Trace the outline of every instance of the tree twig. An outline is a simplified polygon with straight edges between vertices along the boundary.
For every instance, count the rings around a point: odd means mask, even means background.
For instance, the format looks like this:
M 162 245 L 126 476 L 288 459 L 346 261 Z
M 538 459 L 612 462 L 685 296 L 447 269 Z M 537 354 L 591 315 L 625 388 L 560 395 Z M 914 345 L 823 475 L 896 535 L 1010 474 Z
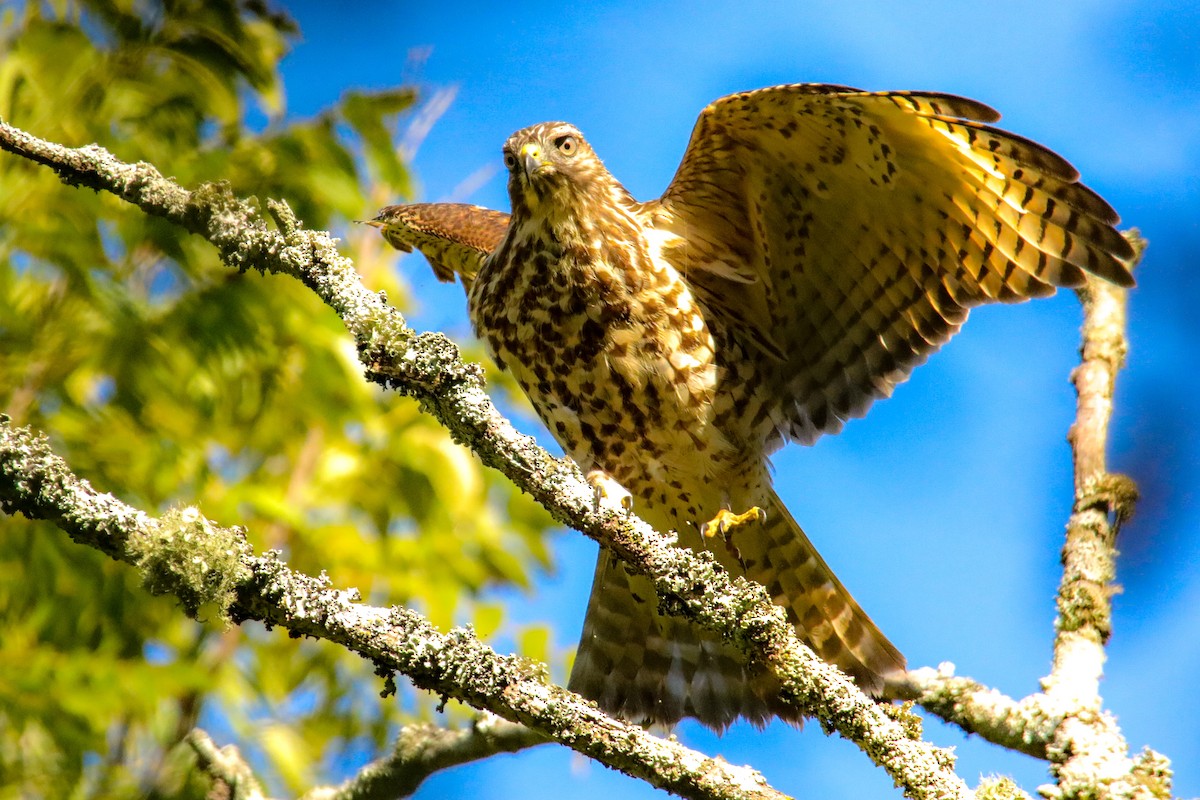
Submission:
M 1107 472 L 1105 454 L 1117 375 L 1126 355 L 1126 291 L 1091 278 L 1080 293 L 1085 315 L 1082 332 L 1081 363 L 1071 374 L 1078 396 L 1076 417 L 1068 436 L 1073 453 L 1075 498 L 1062 553 L 1063 573 L 1058 595 L 1052 672 L 1042 682 L 1043 690 L 1016 701 L 967 679 L 953 677 L 952 670 L 914 670 L 895 686 L 897 696 L 918 701 L 926 710 L 996 743 L 1048 760 L 1059 785 L 1039 787 L 1048 798 L 1099 797 L 1169 797 L 1171 776 L 1167 759 L 1148 749 L 1133 759 L 1113 716 L 1102 708 L 1099 689 L 1105 658 L 1104 648 L 1110 635 L 1117 531 L 1132 514 L 1138 491 L 1130 479 Z M 1145 245 L 1135 231 L 1129 235 L 1139 261 Z
M 995 744 L 1042 759 L 1047 759 L 1047 745 L 1061 721 L 1064 710 L 1055 708 L 1042 693 L 1033 694 L 1018 701 L 969 678 L 954 676 L 952 664 L 942 664 L 936 669 L 926 667 L 910 671 L 889 686 L 898 699 L 913 700 L 931 713 L 971 734 L 976 734 Z
M 199 765 L 206 771 L 222 786 L 223 796 L 231 800 L 267 800 L 249 765 L 233 745 L 229 745 L 219 748 L 205 731 L 197 728 L 192 730 L 184 740 L 196 754 Z
M 323 787 L 306 793 L 301 800 L 391 800 L 412 795 L 425 779 L 439 770 L 487 757 L 499 753 L 510 753 L 547 742 L 546 738 L 526 727 L 488 714 L 474 721 L 470 727 L 458 730 L 451 730 L 428 724 L 409 725 L 402 730 L 389 754 L 367 765 L 352 778 L 337 787 Z
M 1126 355 L 1126 291 L 1091 278 L 1080 292 L 1085 314 L 1082 332 L 1081 362 L 1072 375 L 1077 394 L 1077 414 L 1068 436 L 1073 452 L 1075 499 L 1062 553 L 1063 575 L 1058 592 L 1053 667 L 1042 685 L 1050 702 L 1064 709 L 1063 717 L 1046 749 L 1058 785 L 1040 788 L 1049 798 L 1169 798 L 1171 775 L 1165 758 L 1148 750 L 1134 760 L 1128 756 L 1128 747 L 1113 716 L 1102 708 L 1099 688 L 1111 626 L 1113 583 L 1115 576 L 1115 540 L 1121 523 L 1131 517 L 1138 489 L 1128 477 L 1107 473 L 1105 453 L 1117 376 Z M 1139 257 L 1145 244 L 1135 232 L 1128 235 Z
M 112 192 L 151 214 L 167 218 L 215 244 L 224 262 L 240 270 L 252 268 L 297 276 L 338 313 L 357 344 L 369 378 L 414 397 L 484 461 L 534 496 L 556 518 L 608 546 L 636 570 L 653 578 L 667 611 L 683 615 L 734 643 L 751 661 L 779 676 L 782 698 L 857 744 L 913 798 L 960 798 L 969 795 L 965 784 L 953 772 L 950 754 L 914 738 L 840 672 L 822 662 L 800 640 L 761 586 L 730 578 L 709 555 L 672 547 L 672 540 L 615 508 L 594 509 L 593 494 L 572 463 L 552 458 L 529 438 L 520 434 L 493 407 L 482 389 L 481 369 L 462 363 L 456 347 L 439 333 L 414 334 L 382 298 L 365 290 L 328 235 L 303 229 L 283 203 L 268 204 L 280 231 L 271 231 L 254 209 L 218 184 L 187 192 L 147 164 L 126 165 L 98 146 L 74 149 L 48 142 L 0 122 L 0 147 L 54 169 L 66 183 Z M 480 708 L 492 708 L 480 697 Z

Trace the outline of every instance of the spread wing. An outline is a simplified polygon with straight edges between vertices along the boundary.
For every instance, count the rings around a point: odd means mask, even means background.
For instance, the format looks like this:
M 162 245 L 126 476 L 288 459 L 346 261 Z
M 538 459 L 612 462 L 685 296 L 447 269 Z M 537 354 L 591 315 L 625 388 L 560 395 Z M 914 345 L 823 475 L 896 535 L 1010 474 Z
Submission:
M 415 247 L 425 255 L 439 280 L 451 282 L 457 274 L 468 291 L 485 257 L 498 246 L 506 234 L 509 222 L 509 214 L 474 205 L 450 203 L 420 203 L 388 206 L 382 209 L 377 217 L 366 223 L 380 229 L 385 240 L 399 251 L 410 252 Z
M 986 125 L 999 115 L 981 103 L 949 95 L 910 92 L 868 93 L 838 86 L 789 85 L 724 97 L 703 110 L 676 176 L 661 200 L 643 205 L 645 223 L 666 233 L 663 253 L 690 282 L 716 324 L 747 345 L 764 410 L 745 423 L 774 446 L 789 438 L 808 443 L 866 411 L 957 331 L 971 307 L 989 301 L 1011 302 L 1053 293 L 1055 286 L 1079 286 L 1086 271 L 1124 286 L 1132 285 L 1130 245 L 1114 228 L 1119 216 L 1097 194 L 1078 182 L 1078 172 L 1062 158 L 1035 143 Z

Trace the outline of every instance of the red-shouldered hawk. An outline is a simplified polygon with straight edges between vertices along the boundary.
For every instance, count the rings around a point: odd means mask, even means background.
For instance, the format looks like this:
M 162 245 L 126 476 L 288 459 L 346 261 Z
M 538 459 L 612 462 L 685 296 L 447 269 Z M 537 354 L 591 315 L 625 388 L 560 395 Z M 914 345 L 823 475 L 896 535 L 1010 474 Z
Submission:
M 1119 218 L 1064 159 L 1030 141 L 991 127 L 997 112 L 969 99 L 934 93 L 868 93 L 836 85 L 779 86 L 722 98 L 701 112 L 682 163 L 662 198 L 640 203 L 609 173 L 576 128 L 567 123 L 544 123 L 516 132 L 503 147 L 513 213 L 443 203 L 388 207 L 373 221 L 395 247 L 423 250 L 441 279 L 462 278 L 475 330 L 526 391 L 542 420 L 599 491 L 625 499 L 656 529 L 677 531 L 682 546 L 711 548 L 728 571 L 762 582 L 812 649 L 876 694 L 905 661 L 828 568 L 772 489 L 766 457 L 788 440 L 809 443 L 865 412 L 958 330 L 972 305 L 1050 295 L 1056 286 L 1079 286 L 1086 272 L 1129 287 L 1132 249 L 1114 227 Z M 770 676 L 753 673 L 731 647 L 684 620 L 659 614 L 653 585 L 602 549 L 570 687 L 633 722 L 672 723 L 687 715 L 720 729 L 741 716 L 762 724 L 774 714 L 789 717 Z M 705 537 L 704 522 L 716 519 L 722 536 Z

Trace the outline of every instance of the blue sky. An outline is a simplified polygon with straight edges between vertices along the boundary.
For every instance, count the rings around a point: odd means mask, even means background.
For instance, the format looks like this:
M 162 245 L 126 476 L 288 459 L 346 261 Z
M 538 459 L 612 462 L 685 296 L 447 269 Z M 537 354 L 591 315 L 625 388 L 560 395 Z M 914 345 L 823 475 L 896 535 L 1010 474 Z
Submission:
M 1103 693 L 1135 751 L 1148 744 L 1174 759 L 1177 795 L 1200 796 L 1200 536 L 1200 356 L 1200 276 L 1200 5 L 1177 2 L 941 3 L 878 2 L 505 4 L 290 4 L 305 37 L 284 64 L 290 114 L 305 116 L 329 104 L 348 88 L 396 86 L 415 77 L 429 89 L 455 87 L 454 101 L 425 138 L 413 161 L 421 200 L 456 199 L 507 209 L 498 148 L 511 131 L 542 120 L 565 119 L 578 125 L 615 175 L 640 199 L 658 195 L 672 176 L 700 108 L 726 93 L 786 82 L 833 82 L 873 89 L 926 89 L 966 94 L 1003 112 L 1002 126 L 1048 145 L 1075 163 L 1089 183 L 1152 241 L 1131 305 L 1131 366 L 1121 377 L 1110 467 L 1134 475 L 1144 494 L 1138 516 L 1122 534 L 1115 627 Z M 1059 550 L 1070 503 L 1070 455 L 1064 440 L 1074 407 L 1067 376 L 1076 359 L 1079 307 L 1069 292 L 1046 302 L 976 311 L 964 332 L 864 419 L 811 448 L 789 447 L 775 458 L 779 492 L 835 570 L 915 667 L 952 660 L 962 673 L 1023 697 L 1048 670 Z M 799 731 L 777 724 L 762 733 L 741 725 L 720 739 L 686 722 L 678 731 L 684 743 L 761 769 L 779 790 L 805 796 L 897 796 L 888 779 L 849 743 L 825 737 L 815 724 Z M 666 796 L 558 747 L 545 747 L 442 773 L 419 792 L 421 798 Z M 527 596 L 504 595 L 518 616 L 552 619 L 560 648 L 575 643 L 592 570 L 594 547 L 577 535 L 564 535 L 557 546 L 558 571 Z M 974 786 L 981 774 L 1012 774 L 1030 792 L 1048 779 L 1042 763 L 1003 751 L 931 721 L 928 738 L 958 748 L 960 773 Z M 424 306 L 417 321 L 466 336 L 461 291 L 435 282 L 421 258 L 398 261 Z

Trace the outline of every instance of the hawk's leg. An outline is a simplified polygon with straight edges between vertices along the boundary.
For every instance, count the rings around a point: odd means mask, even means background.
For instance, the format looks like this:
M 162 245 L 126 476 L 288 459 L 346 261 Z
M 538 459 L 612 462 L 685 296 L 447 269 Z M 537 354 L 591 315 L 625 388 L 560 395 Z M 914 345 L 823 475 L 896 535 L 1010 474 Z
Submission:
M 605 500 L 619 507 L 627 513 L 631 511 L 633 506 L 633 499 L 631 494 L 605 471 L 598 469 L 593 469 L 586 472 L 585 479 L 594 491 L 595 507 L 597 511 Z
M 727 507 L 722 507 L 710 521 L 703 523 L 700 527 L 700 531 L 703 536 L 709 538 L 719 535 L 723 537 L 730 531 L 754 521 L 765 524 L 767 517 L 765 510 L 757 506 L 752 506 L 746 511 L 739 514 L 732 513 Z

